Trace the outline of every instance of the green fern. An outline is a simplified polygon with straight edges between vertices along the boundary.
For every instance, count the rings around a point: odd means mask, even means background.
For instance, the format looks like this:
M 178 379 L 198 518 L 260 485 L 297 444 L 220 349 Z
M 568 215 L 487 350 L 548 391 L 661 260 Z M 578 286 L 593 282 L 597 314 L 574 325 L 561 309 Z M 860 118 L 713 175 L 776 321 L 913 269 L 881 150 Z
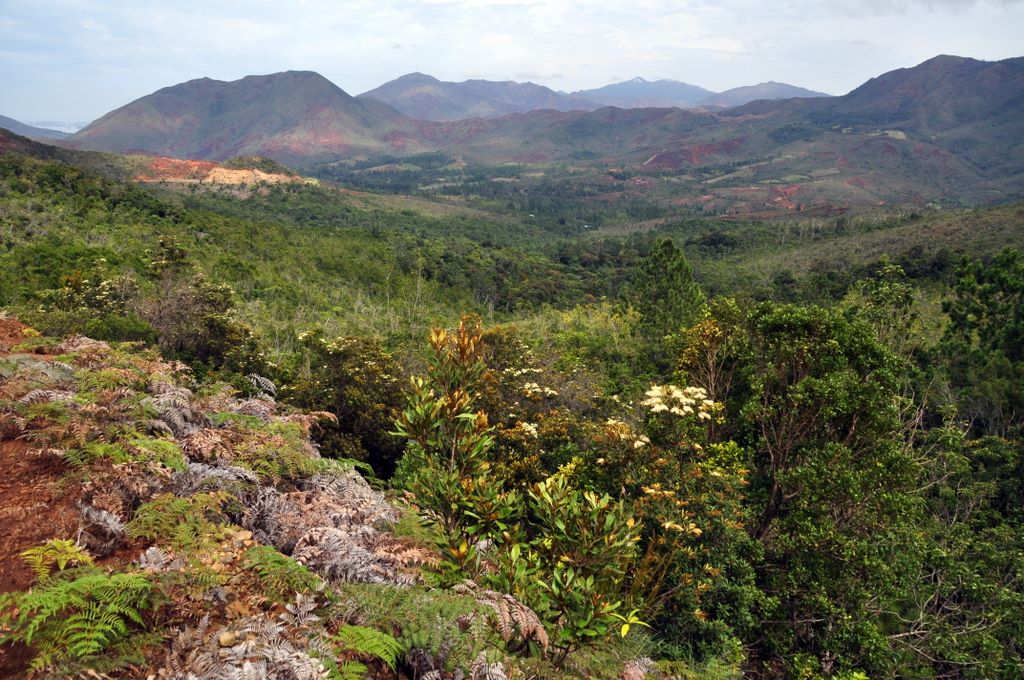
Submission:
M 134 538 L 143 538 L 169 544 L 178 555 L 186 555 L 212 546 L 215 538 L 221 533 L 214 521 L 220 523 L 227 522 L 222 509 L 231 497 L 227 492 L 199 493 L 189 497 L 180 497 L 169 493 L 160 495 L 139 507 L 127 527 L 127 534 Z
M 368 667 L 363 663 L 356 661 L 345 661 L 340 664 L 333 659 L 326 657 L 318 657 L 323 665 L 327 669 L 330 680 L 364 680 L 369 673 Z
M 186 471 L 188 467 L 180 447 L 171 440 L 139 436 L 130 440 L 129 444 L 136 460 L 156 462 L 172 470 L 180 472 Z
M 93 558 L 83 548 L 73 541 L 66 539 L 52 539 L 39 546 L 24 551 L 20 554 L 36 575 L 37 581 L 49 577 L 55 566 L 59 572 L 65 570 L 69 564 L 93 565 Z
M 272 547 L 264 546 L 256 546 L 247 550 L 243 558 L 243 567 L 256 572 L 259 576 L 266 594 L 278 603 L 284 603 L 290 601 L 295 593 L 304 593 L 316 591 L 324 585 L 323 580 L 303 565 L 284 555 Z
M 309 476 L 320 471 L 320 459 L 312 457 L 308 448 L 308 442 L 301 427 L 297 423 L 285 422 L 272 422 L 260 427 L 257 439 L 249 446 L 235 449 L 234 463 L 251 470 L 265 482 L 275 482 L 285 479 L 297 479 Z
M 107 574 L 94 568 L 62 571 L 42 581 L 30 591 L 13 594 L 4 600 L 6 612 L 0 619 L 0 628 L 10 631 L 0 634 L 0 643 L 21 642 L 34 648 L 36 654 L 30 666 L 35 670 L 66 666 L 98 658 L 113 647 L 124 648 L 123 643 L 144 625 L 143 612 L 154 608 L 157 603 L 156 588 L 146 576 L 136 573 Z
M 343 625 L 334 636 L 334 640 L 341 644 L 345 651 L 362 656 L 368 656 L 382 660 L 390 668 L 394 670 L 400 654 L 404 653 L 405 649 L 401 643 L 389 634 L 368 627 L 349 625 Z
M 65 450 L 62 456 L 65 462 L 71 467 L 78 469 L 90 466 L 97 461 L 105 459 L 114 464 L 126 463 L 131 461 L 132 457 L 126 449 L 118 444 L 99 442 L 90 442 L 79 448 L 72 448 Z

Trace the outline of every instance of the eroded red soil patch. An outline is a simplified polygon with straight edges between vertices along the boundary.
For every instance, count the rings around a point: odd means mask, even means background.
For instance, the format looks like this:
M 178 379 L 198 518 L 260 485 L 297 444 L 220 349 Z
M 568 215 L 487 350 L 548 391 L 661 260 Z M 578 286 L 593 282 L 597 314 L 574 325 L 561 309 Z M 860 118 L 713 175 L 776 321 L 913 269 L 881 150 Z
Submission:
M 297 176 L 266 172 L 258 169 L 238 169 L 222 167 L 215 162 L 156 157 L 150 160 L 147 165 L 134 179 L 139 182 L 206 183 L 231 185 L 265 183 L 270 184 L 303 182 L 302 178 Z
M 21 558 L 20 552 L 54 538 L 74 538 L 78 528 L 80 514 L 75 506 L 76 494 L 73 486 L 64 489 L 60 482 L 65 471 L 59 459 L 30 455 L 28 445 L 20 441 L 0 440 L 0 575 L 0 593 L 26 589 L 34 579 L 33 573 Z M 33 654 L 24 644 L 0 646 L 0 678 L 23 678 Z
M 0 592 L 26 589 L 33 580 L 33 574 L 20 557 L 20 552 L 54 538 L 73 538 L 78 528 L 80 515 L 76 507 L 76 485 L 62 485 L 61 480 L 65 472 L 62 462 L 55 457 L 33 455 L 26 443 L 14 440 L 0 440 L 0 528 Z
M 23 551 L 53 538 L 74 538 L 78 530 L 80 514 L 75 504 L 78 499 L 77 485 L 62 483 L 66 469 L 58 457 L 33 455 L 27 442 L 0 438 L 0 593 L 26 589 L 34 581 L 34 574 L 20 556 Z M 24 645 L 7 645 L 0 648 L 0 678 L 24 678 L 32 654 Z M 24 325 L 13 319 L 0 319 L 0 354 L 5 354 L 10 348 L 24 341 Z

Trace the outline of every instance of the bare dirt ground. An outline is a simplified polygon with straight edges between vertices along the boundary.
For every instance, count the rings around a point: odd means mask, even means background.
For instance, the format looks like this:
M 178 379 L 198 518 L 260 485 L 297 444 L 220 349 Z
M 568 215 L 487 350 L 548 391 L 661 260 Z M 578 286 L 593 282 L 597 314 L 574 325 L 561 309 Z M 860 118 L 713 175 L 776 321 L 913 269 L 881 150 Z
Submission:
M 77 498 L 73 486 L 61 483 L 67 470 L 58 458 L 33 455 L 27 442 L 0 438 L 0 593 L 25 589 L 33 582 L 33 573 L 20 557 L 20 552 L 54 538 L 74 538 L 78 528 L 79 513 L 75 505 Z M 0 678 L 24 677 L 28 651 L 21 646 L 0 647 Z M 9 356 L 11 348 L 24 341 L 24 325 L 13 319 L 0 318 L 0 358 Z M 4 389 L 0 379 L 0 395 Z

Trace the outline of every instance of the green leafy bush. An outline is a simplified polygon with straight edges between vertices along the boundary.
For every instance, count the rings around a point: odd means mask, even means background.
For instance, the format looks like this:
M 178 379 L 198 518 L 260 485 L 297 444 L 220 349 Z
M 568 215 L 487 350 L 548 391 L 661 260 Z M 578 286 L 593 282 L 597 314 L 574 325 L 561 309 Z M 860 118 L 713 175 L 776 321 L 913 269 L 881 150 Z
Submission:
M 635 552 L 639 528 L 623 503 L 612 500 L 610 496 L 574 489 L 563 474 L 541 482 L 527 493 L 525 509 L 517 492 L 505 490 L 501 479 L 489 473 L 488 454 L 494 442 L 485 413 L 473 411 L 475 388 L 486 370 L 479 353 L 481 332 L 478 323 L 465 319 L 453 335 L 438 329 L 431 336 L 430 380 L 414 379 L 408 405 L 397 424 L 397 433 L 410 441 L 403 466 L 409 465 L 406 484 L 425 519 L 433 523 L 439 531 L 441 551 L 452 578 L 478 577 L 489 563 L 487 580 L 500 590 L 512 594 L 537 611 L 555 630 L 549 652 L 559 666 L 576 647 L 606 635 L 615 624 L 624 575 Z
M 338 419 L 332 423 L 323 423 L 314 434 L 324 456 L 366 461 L 380 478 L 389 479 L 402 452 L 401 441 L 387 434 L 401 405 L 400 375 L 401 369 L 393 357 L 382 349 L 379 343 L 369 338 L 345 337 L 328 341 L 319 333 L 305 333 L 300 335 L 307 356 L 308 366 L 282 396 L 295 405 L 306 409 L 333 413 Z
M 431 337 L 433 352 L 430 361 L 430 381 L 414 377 L 407 407 L 396 424 L 396 434 L 409 440 L 398 478 L 415 495 L 417 504 L 425 518 L 436 525 L 440 533 L 439 547 L 455 581 L 478 574 L 483 566 L 479 552 L 481 542 L 506 541 L 518 512 L 518 493 L 503 490 L 501 480 L 486 473 L 490 466 L 486 455 L 493 442 L 486 414 L 474 411 L 474 387 L 486 369 L 479 355 L 480 323 L 464 318 L 457 332 L 450 336 L 444 331 L 435 331 Z

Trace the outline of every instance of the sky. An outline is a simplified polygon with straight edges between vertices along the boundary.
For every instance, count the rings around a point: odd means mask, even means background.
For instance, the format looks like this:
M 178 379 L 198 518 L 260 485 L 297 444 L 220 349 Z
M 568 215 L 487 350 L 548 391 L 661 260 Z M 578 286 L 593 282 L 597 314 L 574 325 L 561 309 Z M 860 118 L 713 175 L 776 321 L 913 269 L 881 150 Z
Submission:
M 839 95 L 886 71 L 912 66 L 940 53 L 994 60 L 1024 55 L 1024 0 L 549 0 L 104 0 L 0 0 L 0 113 L 22 121 L 88 121 L 158 89 L 203 76 L 224 80 L 294 69 L 317 71 L 351 94 L 359 93 L 416 70 L 446 80 L 484 79 L 530 81 L 564 91 L 591 88 L 636 77 L 676 79 L 716 91 L 773 80 Z

